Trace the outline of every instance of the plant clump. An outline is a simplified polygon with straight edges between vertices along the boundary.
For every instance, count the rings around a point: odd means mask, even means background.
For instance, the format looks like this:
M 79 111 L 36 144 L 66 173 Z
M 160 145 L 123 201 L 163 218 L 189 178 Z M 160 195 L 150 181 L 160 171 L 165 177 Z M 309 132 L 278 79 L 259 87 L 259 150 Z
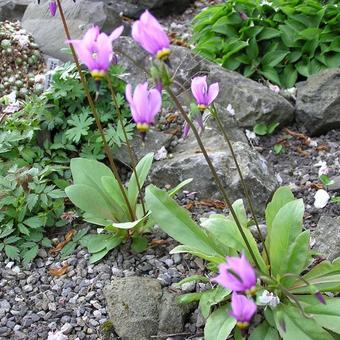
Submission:
M 22 98 L 31 93 L 36 91 L 38 92 L 42 90 L 42 85 L 37 83 L 37 85 L 35 79 L 36 75 L 41 74 L 44 68 L 43 58 L 38 46 L 30 35 L 23 29 L 21 27 L 19 22 L 12 22 L 6 21 L 0 23 L 0 97 L 9 93 L 15 92 L 17 97 Z

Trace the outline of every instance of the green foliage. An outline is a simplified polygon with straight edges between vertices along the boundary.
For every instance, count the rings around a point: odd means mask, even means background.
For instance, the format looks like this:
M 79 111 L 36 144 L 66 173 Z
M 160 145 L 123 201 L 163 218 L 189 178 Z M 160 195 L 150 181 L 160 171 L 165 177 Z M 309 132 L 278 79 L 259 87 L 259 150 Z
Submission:
M 0 126 L 0 249 L 11 259 L 23 259 L 27 262 L 31 261 L 37 254 L 40 246 L 49 246 L 50 242 L 43 236 L 47 228 L 62 226 L 66 223 L 59 218 L 64 212 L 64 189 L 71 183 L 70 159 L 78 156 L 96 159 L 104 159 L 102 141 L 86 99 L 74 64 L 67 64 L 56 69 L 49 89 L 39 96 L 31 96 L 24 104 L 22 110 L 7 116 Z M 98 97 L 97 109 L 110 147 L 114 150 L 122 145 L 124 138 L 121 124 L 117 124 L 117 119 L 110 93 L 104 81 L 98 89 L 94 81 L 85 73 L 88 78 L 90 91 L 93 98 Z M 117 101 L 123 115 L 128 137 L 132 137 L 134 125 L 129 123 L 129 112 L 122 94 L 124 90 L 124 82 L 118 78 L 122 70 L 118 65 L 110 68 L 110 75 L 113 87 L 117 94 Z M 69 242 L 62 252 L 62 256 L 66 256 L 76 248 L 76 242 Z
M 51 183 L 48 177 L 55 169 L 48 167 L 41 169 L 35 167 L 29 168 L 19 168 L 15 166 L 8 170 L 8 174 L 0 177 L 0 250 L 3 250 L 8 258 L 17 260 L 22 259 L 26 263 L 32 261 L 37 255 L 39 250 L 39 246 L 51 246 L 50 240 L 44 236 L 43 232 L 46 227 L 61 226 L 66 223 L 58 219 L 64 211 L 64 192 Z
M 194 42 L 199 53 L 210 60 L 214 61 L 226 68 L 240 72 L 245 76 L 255 79 L 264 78 L 284 88 L 289 88 L 294 86 L 296 82 L 325 69 L 340 66 L 340 17 L 338 9 L 338 1 L 304 0 L 274 0 L 264 2 L 260 0 L 230 0 L 223 4 L 212 6 L 195 17 L 193 22 Z
M 261 253 L 255 240 L 248 228 L 252 223 L 247 216 L 242 200 L 236 201 L 233 206 L 250 247 L 258 263 L 257 271 L 260 279 L 257 286 L 258 297 L 266 290 L 272 293 L 280 299 L 279 305 L 264 305 L 258 302 L 263 321 L 251 332 L 250 339 L 282 339 L 293 340 L 299 337 L 303 339 L 333 339 L 333 334 L 340 334 L 339 322 L 340 314 L 340 298 L 326 298 L 326 305 L 321 304 L 315 295 L 332 292 L 336 294 L 340 292 L 340 258 L 332 262 L 324 261 L 313 267 L 309 267 L 313 260 L 310 248 L 310 233 L 302 228 L 304 209 L 303 201 L 295 198 L 288 187 L 281 187 L 275 193 L 265 212 L 267 231 L 265 242 L 269 257 L 265 251 Z M 213 214 L 201 221 L 201 226 L 197 225 L 182 208 L 163 191 L 151 185 L 146 188 L 146 203 L 156 223 L 173 238 L 183 244 L 172 249 L 172 253 L 187 252 L 206 260 L 210 269 L 216 271 L 218 264 L 224 262 L 224 255 L 235 255 L 241 252 L 245 253 L 250 262 L 254 262 L 232 216 Z M 205 339 L 227 339 L 235 326 L 236 320 L 228 315 L 230 308 L 230 291 L 218 286 L 203 292 L 183 295 L 182 303 L 199 300 L 199 305 L 202 316 L 206 318 Z M 235 339 L 242 338 L 237 328 L 234 332 Z M 190 280 L 198 281 L 201 277 L 194 277 Z
M 259 123 L 254 126 L 253 131 L 254 132 L 258 135 L 260 136 L 271 135 L 279 125 L 279 123 L 268 123 L 270 124 L 263 123 Z

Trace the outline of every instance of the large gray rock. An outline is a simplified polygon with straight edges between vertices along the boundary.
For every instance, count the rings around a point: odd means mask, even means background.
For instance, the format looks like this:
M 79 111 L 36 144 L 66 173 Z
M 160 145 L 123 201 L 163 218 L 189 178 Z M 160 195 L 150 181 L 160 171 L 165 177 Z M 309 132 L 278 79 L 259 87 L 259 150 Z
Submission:
M 318 74 L 309 77 L 307 81 L 297 84 L 297 90 L 296 111 L 297 121 L 305 127 L 311 135 L 319 135 L 325 133 L 330 130 L 340 128 L 340 68 L 335 69 L 330 69 Z
M 143 140 L 141 135 L 137 131 L 134 135 L 133 138 L 130 142 L 138 161 L 139 160 L 148 153 L 152 152 L 155 153 L 163 147 L 168 148 L 170 144 L 174 137 L 173 135 L 158 131 L 152 128 L 147 134 Z M 131 160 L 126 145 L 122 145 L 114 154 L 114 158 L 127 165 L 131 165 Z
M 183 102 L 187 104 L 192 101 L 189 90 L 191 79 L 198 75 L 207 75 L 209 83 L 219 82 L 220 86 L 220 93 L 216 100 L 220 107 L 221 113 L 228 114 L 226 108 L 230 103 L 235 111 L 235 117 L 240 127 L 252 128 L 257 122 L 277 122 L 283 125 L 291 121 L 294 117 L 294 107 L 285 99 L 259 83 L 244 77 L 238 73 L 225 69 L 202 58 L 197 55 L 192 51 L 186 48 L 177 46 L 172 46 L 172 53 L 171 57 L 172 71 L 176 73 L 175 77 L 175 81 L 181 85 L 176 87 L 176 92 L 181 95 Z M 128 74 L 125 79 L 134 84 L 140 82 L 145 81 L 146 77 L 141 71 L 140 67 L 147 68 L 149 64 L 149 59 L 147 54 L 137 46 L 135 42 L 130 38 L 126 37 L 122 37 L 117 45 L 117 51 L 120 52 L 120 61 L 126 67 Z M 129 57 L 133 57 L 133 63 Z
M 69 55 L 61 51 L 62 48 L 67 48 L 66 38 L 58 11 L 55 17 L 51 17 L 48 8 L 48 1 L 42 1 L 39 6 L 34 0 L 26 9 L 22 22 L 23 27 L 32 34 L 36 42 L 44 53 L 52 57 L 65 61 L 70 59 Z M 82 37 L 87 30 L 93 25 L 98 25 L 105 33 L 111 33 L 113 29 L 121 24 L 121 19 L 117 13 L 111 8 L 104 4 L 104 2 L 92 2 L 85 0 L 77 0 L 75 4 L 72 0 L 67 0 L 62 2 L 65 15 L 69 28 L 72 39 L 78 39 Z
M 323 215 L 320 218 L 316 228 L 312 233 L 312 236 L 315 240 L 315 245 L 313 246 L 313 250 L 319 252 L 323 256 L 330 260 L 334 260 L 336 258 L 340 256 L 340 217 L 335 218 Z
M 30 0 L 0 0 L 0 21 L 10 20 L 12 21 L 17 20 L 21 20 L 22 17 L 27 7 L 32 1 Z
M 150 176 L 152 183 L 158 186 L 170 185 L 173 187 L 182 181 L 188 178 L 195 178 L 185 189 L 198 192 L 201 198 L 212 198 L 221 199 L 221 195 L 216 185 L 203 155 L 200 150 L 194 137 L 192 136 L 185 141 L 177 146 L 173 153 L 173 158 L 166 159 L 154 163 Z M 246 183 L 251 190 L 255 208 L 258 212 L 262 211 L 271 193 L 278 185 L 274 176 L 265 160 L 242 139 L 244 139 L 239 130 L 233 128 L 234 132 L 230 134 L 232 140 L 243 140 L 243 141 L 233 142 L 234 150 Z M 219 132 L 213 127 L 208 127 L 202 135 L 203 143 L 231 201 L 244 197 L 243 191 L 237 170 L 228 147 L 224 142 L 223 138 Z
M 176 299 L 176 294 L 170 292 L 162 288 L 158 280 L 145 277 L 128 277 L 124 278 L 116 278 L 108 285 L 104 289 L 104 295 L 106 299 L 108 313 L 113 325 L 115 331 L 122 340 L 150 340 L 152 336 L 156 336 L 163 333 L 177 333 L 183 331 L 185 317 L 190 310 L 189 306 L 179 304 Z
M 146 9 L 149 9 L 153 13 L 158 16 L 164 17 L 170 15 L 170 14 L 181 13 L 192 3 L 195 1 L 193 0 L 131 0 L 121 0 L 115 1 L 109 0 L 105 0 L 106 3 L 114 8 L 118 12 L 116 13 L 121 13 L 125 16 L 136 19 L 139 18 L 140 14 Z

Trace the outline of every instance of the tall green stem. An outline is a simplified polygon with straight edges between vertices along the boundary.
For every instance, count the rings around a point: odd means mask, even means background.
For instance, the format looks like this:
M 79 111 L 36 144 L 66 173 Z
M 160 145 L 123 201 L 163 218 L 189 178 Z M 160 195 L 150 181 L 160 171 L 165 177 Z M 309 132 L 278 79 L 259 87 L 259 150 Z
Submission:
M 257 268 L 261 271 L 261 269 L 258 263 L 255 255 L 244 232 L 242 227 L 229 199 L 227 194 L 211 160 L 210 159 L 205 148 L 197 130 L 195 126 L 190 119 L 184 110 L 182 106 L 173 92 L 169 87 L 165 87 L 168 93 L 174 102 L 183 117 L 191 129 L 194 134 L 198 144 L 214 178 L 215 182 L 219 189 L 222 195 L 226 205 L 229 209 L 232 215 L 241 235 L 252 258 Z
M 144 196 L 141 187 L 138 175 L 136 169 L 137 162 L 137 158 L 135 153 L 132 147 L 129 142 L 127 134 L 122 117 L 121 111 L 117 101 L 116 95 L 113 88 L 112 83 L 112 82 L 109 76 L 106 76 L 107 80 L 113 101 L 116 109 L 116 113 L 119 121 L 122 127 L 123 132 L 126 144 L 132 167 L 132 170 L 136 179 L 136 182 L 139 193 L 140 198 L 144 216 L 146 215 L 146 210 L 144 200 Z
M 127 196 L 126 191 L 119 176 L 118 171 L 114 162 L 113 157 L 105 136 L 94 102 L 89 91 L 87 81 L 81 69 L 77 55 L 72 44 L 69 44 L 72 54 L 74 60 L 82 83 L 84 88 L 84 91 L 90 106 L 103 142 L 104 150 L 109 161 L 110 166 L 112 171 L 116 178 L 121 191 L 129 211 L 130 216 L 132 220 L 136 219 L 135 215 Z M 57 0 L 57 4 L 66 36 L 68 40 L 71 40 L 71 37 L 60 0 Z
M 223 135 L 225 142 L 227 143 L 238 172 L 240 178 L 244 193 L 247 199 L 250 210 L 256 226 L 257 230 L 259 234 L 260 238 L 262 244 L 268 260 L 269 267 L 270 269 L 270 259 L 268 251 L 265 242 L 264 238 L 260 229 L 258 221 L 256 216 L 254 207 L 250 192 L 246 184 L 241 170 L 235 154 L 234 149 L 230 140 L 228 136 L 218 115 L 216 108 L 213 105 L 211 111 L 220 131 Z

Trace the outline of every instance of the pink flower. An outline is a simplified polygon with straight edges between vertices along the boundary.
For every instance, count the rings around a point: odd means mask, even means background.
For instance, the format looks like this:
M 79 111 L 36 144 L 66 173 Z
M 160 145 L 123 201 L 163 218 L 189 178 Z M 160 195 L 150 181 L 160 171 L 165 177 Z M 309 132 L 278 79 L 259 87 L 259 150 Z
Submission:
M 204 130 L 204 125 L 203 118 L 201 114 L 200 114 L 196 116 L 195 116 L 194 120 L 198 125 L 200 129 L 200 133 L 202 133 Z M 186 122 L 184 122 L 183 127 L 183 129 L 182 138 L 185 139 L 187 138 L 189 134 L 190 128 L 189 124 Z
M 167 60 L 171 52 L 169 48 L 170 44 L 169 39 L 167 35 L 162 27 L 154 16 L 150 12 L 146 10 L 141 16 L 139 20 L 134 23 L 132 27 L 132 36 L 135 41 L 143 48 L 148 52 L 158 59 L 163 60 Z
M 148 83 L 142 84 L 137 84 L 132 97 L 132 87 L 129 83 L 126 87 L 126 98 L 130 106 L 131 111 L 133 119 L 137 125 L 137 129 L 144 133 L 148 131 L 151 124 L 154 124 L 155 117 L 160 110 L 162 104 L 162 100 L 160 92 L 156 89 L 148 90 Z
M 217 83 L 211 84 L 208 89 L 207 80 L 206 82 L 207 77 L 205 76 L 201 76 L 203 77 L 196 77 L 192 79 L 191 86 L 191 90 L 200 110 L 203 111 L 214 101 L 217 96 L 219 92 L 219 84 Z
M 248 261 L 244 254 L 242 254 L 241 257 L 226 257 L 226 263 L 223 263 L 218 266 L 219 271 L 219 275 L 212 280 L 225 288 L 233 291 L 240 292 L 244 292 L 252 294 L 255 292 L 256 286 L 256 275 L 255 271 L 251 265 Z
M 231 303 L 232 311 L 230 312 L 230 316 L 234 317 L 237 321 L 237 326 L 241 329 L 249 328 L 248 327 L 252 318 L 256 312 L 257 308 L 256 304 L 250 299 L 243 295 L 240 295 L 233 291 Z
M 96 26 L 89 29 L 84 36 L 82 40 L 71 40 L 67 41 L 73 45 L 80 60 L 83 63 L 87 66 L 91 73 L 94 78 L 98 80 L 102 78 L 107 72 L 112 62 L 115 60 L 112 46 L 112 42 L 118 38 L 123 31 L 123 26 L 116 28 L 109 36 L 104 33 L 100 33 L 100 28 Z
M 49 3 L 49 9 L 51 16 L 55 16 L 56 14 L 57 9 L 57 5 L 55 0 L 51 0 Z

